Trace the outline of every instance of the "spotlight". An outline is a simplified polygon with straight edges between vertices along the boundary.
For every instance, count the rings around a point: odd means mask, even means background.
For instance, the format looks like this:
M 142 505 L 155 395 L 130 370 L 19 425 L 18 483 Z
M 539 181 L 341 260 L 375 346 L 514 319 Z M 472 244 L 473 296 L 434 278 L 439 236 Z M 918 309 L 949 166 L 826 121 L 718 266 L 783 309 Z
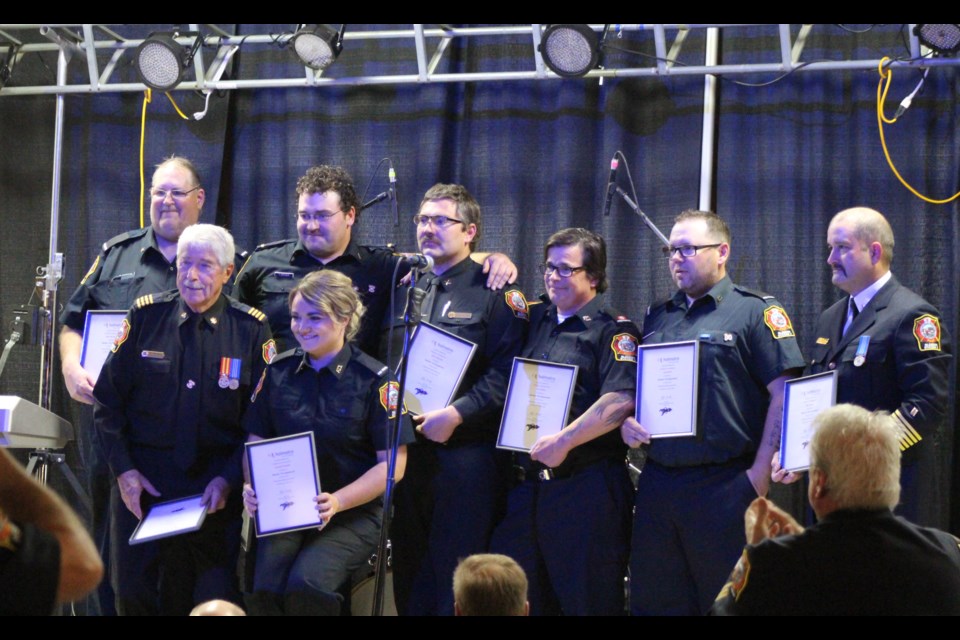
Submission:
M 918 24 L 914 29 L 914 34 L 920 39 L 921 43 L 938 53 L 943 54 L 949 54 L 957 52 L 960 48 L 960 25 L 954 24 Z
M 318 70 L 324 70 L 334 62 L 342 50 L 343 33 L 345 25 L 342 25 L 339 32 L 327 25 L 306 24 L 299 28 L 293 37 L 292 42 L 295 53 L 305 66 Z
M 199 38 L 197 38 L 193 49 L 178 44 L 175 39 L 180 35 L 191 35 L 191 33 L 165 32 L 152 34 L 137 47 L 134 56 L 134 66 L 142 82 L 152 89 L 165 92 L 173 89 L 182 81 L 184 69 L 188 66 L 200 44 Z
M 538 48 L 546 65 L 559 76 L 570 78 L 581 77 L 599 64 L 600 52 L 600 43 L 595 32 L 587 24 L 548 24 L 544 32 Z M 604 26 L 604 36 L 608 27 Z

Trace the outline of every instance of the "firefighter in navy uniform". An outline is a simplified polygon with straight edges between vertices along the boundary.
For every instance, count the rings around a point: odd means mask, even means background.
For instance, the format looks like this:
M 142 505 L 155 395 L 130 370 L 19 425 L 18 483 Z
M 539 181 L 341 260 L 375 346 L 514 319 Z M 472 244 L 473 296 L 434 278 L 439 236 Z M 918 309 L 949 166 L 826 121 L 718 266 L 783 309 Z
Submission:
M 336 590 L 375 554 L 382 520 L 382 501 L 387 472 L 388 434 L 398 403 L 399 386 L 387 367 L 348 343 L 361 323 L 362 307 L 349 279 L 341 273 L 325 271 L 309 274 L 295 286 L 290 303 L 294 335 L 301 346 L 278 355 L 266 372 L 243 423 L 251 441 L 313 431 L 322 494 L 316 497 L 319 527 L 258 538 L 253 593 L 247 598 L 251 615 L 284 613 L 288 615 L 339 615 L 341 602 Z M 403 411 L 395 479 L 403 478 L 407 444 L 415 439 L 408 415 Z M 257 500 L 253 485 L 244 487 L 244 501 L 250 513 L 256 512 Z
M 500 292 L 487 289 L 482 267 L 469 258 L 479 234 L 481 210 L 476 201 L 463 186 L 438 184 L 426 192 L 415 219 L 420 250 L 435 261 L 433 270 L 422 275 L 415 285 L 425 292 L 420 319 L 478 345 L 451 405 L 414 417 L 419 438 L 410 448 L 407 476 L 396 492 L 396 516 L 393 522 L 394 591 L 400 615 L 454 615 L 454 606 L 450 580 L 460 558 L 487 551 L 492 530 L 504 507 L 509 456 L 494 447 L 513 358 L 518 355 L 527 328 L 528 310 L 522 291 L 513 287 Z
M 733 284 L 724 268 L 730 255 L 730 232 L 725 222 L 712 212 L 686 211 L 677 216 L 666 248 L 671 274 L 679 290 L 672 299 L 649 310 L 643 326 L 643 342 L 652 344 L 693 340 L 700 341 L 696 437 L 658 439 L 650 445 L 636 493 L 631 554 L 631 609 L 634 615 L 701 615 L 707 612 L 742 547 L 742 517 L 751 500 L 768 493 L 771 459 L 779 446 L 784 381 L 800 372 L 803 361 L 789 316 L 776 299 Z M 633 418 L 625 420 L 622 430 L 624 441 L 633 448 L 650 441 L 648 432 Z
M 630 511 L 632 489 L 625 464 L 626 449 L 617 431 L 622 422 L 633 410 L 636 379 L 637 331 L 632 321 L 612 309 L 599 294 L 607 289 L 605 241 L 587 229 L 571 228 L 552 234 L 545 247 L 544 282 L 547 292 L 542 303 L 531 304 L 531 327 L 521 357 L 579 366 L 568 424 L 558 435 L 535 437 L 530 455 L 517 453 L 517 471 L 521 479 L 509 492 L 507 515 L 495 531 L 491 550 L 514 558 L 528 575 L 530 615 L 622 615 L 624 611 L 624 580 L 629 552 Z
M 222 295 L 222 288 L 232 275 L 234 248 L 229 232 L 212 225 L 193 225 L 182 232 L 177 251 L 178 291 L 141 296 L 128 315 L 94 390 L 94 421 L 102 450 L 117 481 L 111 497 L 112 529 L 112 556 L 117 577 L 117 604 L 120 615 L 187 615 L 194 605 L 210 599 L 240 600 L 234 574 L 239 550 L 241 458 L 244 433 L 240 425 L 255 383 L 276 351 L 263 313 Z M 128 545 L 128 539 L 149 506 L 160 501 L 184 497 L 201 493 L 209 513 L 200 531 L 137 545 Z
M 935 452 L 949 404 L 949 371 L 952 364 L 952 341 L 937 309 L 914 292 L 900 284 L 890 270 L 894 243 L 893 231 L 885 218 L 875 210 L 859 207 L 839 212 L 828 225 L 829 260 L 834 284 L 848 295 L 823 312 L 818 320 L 807 373 L 837 370 L 837 403 L 853 403 L 869 410 L 890 410 L 899 425 L 903 462 L 901 472 L 901 501 L 895 511 L 914 523 L 930 526 L 942 525 L 941 510 L 947 496 L 942 496 Z M 776 480 L 785 474 L 775 473 Z

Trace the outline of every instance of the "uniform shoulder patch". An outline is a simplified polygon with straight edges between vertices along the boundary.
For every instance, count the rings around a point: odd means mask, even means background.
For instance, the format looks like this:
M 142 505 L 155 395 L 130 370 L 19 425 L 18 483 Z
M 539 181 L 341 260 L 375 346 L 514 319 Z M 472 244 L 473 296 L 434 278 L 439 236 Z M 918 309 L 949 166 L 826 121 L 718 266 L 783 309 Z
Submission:
M 525 320 L 529 320 L 529 309 L 528 304 L 524 295 L 519 289 L 512 289 L 504 293 L 506 303 L 511 309 L 516 317 Z
M 765 325 L 769 328 L 774 339 L 790 338 L 795 337 L 795 333 L 788 315 L 784 309 L 777 305 L 771 305 L 764 310 L 763 316 Z
M 734 568 L 727 581 L 717 597 L 718 601 L 727 596 L 731 597 L 736 602 L 747 585 L 751 568 L 748 551 L 745 547 L 741 556 Z
M 616 361 L 620 361 L 637 362 L 637 357 L 638 342 L 636 337 L 629 333 L 619 333 L 612 337 L 611 346 Z
M 121 327 L 111 349 L 113 353 L 117 352 L 122 344 L 128 339 L 131 327 L 131 325 L 128 319 L 124 318 L 121 323 Z
M 922 351 L 941 351 L 941 328 L 938 318 L 930 314 L 924 314 L 915 319 L 913 328 L 913 332 L 918 344 L 918 348 Z
M 379 398 L 381 406 L 387 411 L 391 418 L 393 417 L 399 404 L 399 384 L 394 381 L 387 381 L 379 389 Z M 405 407 L 402 411 L 403 414 L 407 413 Z
M 271 339 L 262 344 L 262 357 L 266 364 L 271 364 L 276 358 L 278 354 L 275 340 Z
M 94 273 L 98 266 L 100 261 L 100 255 L 98 254 L 90 268 L 86 274 L 85 274 L 80 282 L 81 285 L 85 284 L 88 278 Z

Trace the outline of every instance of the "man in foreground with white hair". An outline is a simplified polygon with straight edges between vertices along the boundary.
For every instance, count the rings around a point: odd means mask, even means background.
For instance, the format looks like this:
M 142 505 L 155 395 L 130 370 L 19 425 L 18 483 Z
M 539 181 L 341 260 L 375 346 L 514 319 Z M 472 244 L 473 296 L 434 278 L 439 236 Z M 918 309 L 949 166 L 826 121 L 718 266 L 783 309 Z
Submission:
M 848 403 L 823 411 L 816 419 L 816 430 L 811 443 L 811 462 L 808 498 L 819 522 L 805 530 L 789 515 L 764 498 L 757 498 L 748 508 L 745 518 L 748 545 L 710 612 L 721 615 L 960 615 L 960 541 L 950 534 L 931 528 L 920 527 L 892 513 L 900 497 L 900 450 L 895 422 L 887 412 L 871 412 Z

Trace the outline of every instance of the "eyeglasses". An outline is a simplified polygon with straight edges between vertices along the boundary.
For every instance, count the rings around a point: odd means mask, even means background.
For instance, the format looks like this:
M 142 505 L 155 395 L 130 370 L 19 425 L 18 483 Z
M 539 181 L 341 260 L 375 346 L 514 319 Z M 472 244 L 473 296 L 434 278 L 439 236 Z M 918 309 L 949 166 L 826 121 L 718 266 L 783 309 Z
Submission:
M 336 215 L 344 212 L 341 210 L 333 212 L 327 211 L 323 211 L 315 213 L 304 213 L 298 212 L 296 216 L 299 220 L 305 223 L 321 222 L 331 218 Z
M 438 228 L 446 228 L 454 224 L 466 224 L 463 220 L 440 215 L 436 216 L 430 216 L 418 214 L 412 217 L 412 219 L 415 224 L 419 226 L 425 226 L 432 223 Z
M 538 267 L 541 273 L 548 276 L 552 275 L 555 271 L 561 278 L 568 278 L 577 272 L 585 269 L 585 266 L 574 267 L 554 265 L 550 263 L 541 263 Z
M 664 256 L 669 259 L 678 253 L 685 258 L 690 258 L 695 256 L 699 250 L 718 247 L 723 243 L 714 243 L 716 244 L 700 245 L 688 245 L 664 247 L 662 249 Z
M 199 185 L 189 190 L 175 189 L 169 189 L 151 188 L 150 193 L 153 198 L 165 200 L 169 194 L 174 200 L 181 200 L 191 193 L 198 190 L 200 187 Z

